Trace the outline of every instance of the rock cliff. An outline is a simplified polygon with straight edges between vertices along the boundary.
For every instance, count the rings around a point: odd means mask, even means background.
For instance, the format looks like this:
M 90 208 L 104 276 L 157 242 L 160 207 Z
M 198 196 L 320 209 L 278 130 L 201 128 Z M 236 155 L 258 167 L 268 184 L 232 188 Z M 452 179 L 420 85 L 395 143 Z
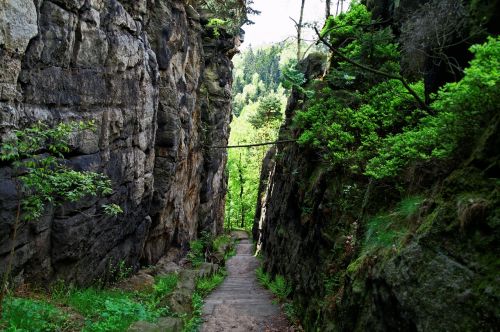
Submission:
M 452 162 L 411 166 L 396 179 L 377 181 L 340 167 L 333 167 L 323 160 L 317 150 L 296 144 L 280 145 L 264 159 L 258 210 L 253 233 L 260 245 L 265 269 L 273 275 L 280 274 L 291 283 L 293 303 L 297 317 L 307 331 L 494 331 L 500 322 L 498 278 L 498 262 L 500 197 L 498 189 L 499 131 L 499 120 L 497 112 L 488 118 L 488 124 L 477 137 L 470 137 L 473 146 Z M 381 211 L 386 213 L 388 220 L 401 220 L 408 228 L 399 245 L 367 254 L 363 242 L 367 235 L 368 221 L 381 216 Z M 402 31 L 420 15 L 418 8 L 429 1 L 366 1 L 372 10 L 396 31 Z M 307 95 L 298 90 L 293 92 L 287 106 L 285 124 L 281 127 L 280 138 L 287 139 L 300 137 L 300 131 L 291 122 L 297 111 L 307 108 Z M 441 70 L 439 66 L 427 70 L 426 88 L 430 90 L 453 78 L 438 74 Z M 303 62 L 303 70 L 308 80 L 323 75 L 317 58 L 310 57 Z M 449 56 L 463 52 L 455 48 L 447 51 Z M 498 6 L 498 2 L 492 1 L 484 6 Z M 487 27 L 494 30 L 492 22 L 488 21 Z M 463 61 L 468 57 L 457 57 Z
M 68 157 L 70 165 L 76 169 L 104 172 L 112 180 L 114 193 L 111 197 L 89 200 L 55 209 L 48 207 L 42 220 L 22 224 L 17 238 L 14 275 L 41 280 L 64 279 L 81 283 L 86 283 L 99 277 L 104 278 L 119 265 L 137 268 L 140 263 L 153 264 L 171 248 L 186 249 L 187 243 L 203 229 L 216 233 L 222 229 L 224 197 L 226 182 L 224 171 L 226 159 L 224 151 L 209 149 L 210 145 L 223 145 L 227 142 L 231 108 L 231 58 L 239 38 L 222 33 L 218 38 L 204 28 L 208 17 L 184 1 L 78 0 L 14 0 L 0 3 L 0 132 L 2 139 L 14 128 L 23 128 L 38 120 L 51 124 L 72 120 L 95 120 L 97 130 L 73 136 L 71 144 L 74 149 Z M 4 163 L 0 169 L 0 273 L 5 268 L 17 198 L 10 168 Z M 125 212 L 117 218 L 110 218 L 103 215 L 101 206 L 105 203 L 118 203 Z

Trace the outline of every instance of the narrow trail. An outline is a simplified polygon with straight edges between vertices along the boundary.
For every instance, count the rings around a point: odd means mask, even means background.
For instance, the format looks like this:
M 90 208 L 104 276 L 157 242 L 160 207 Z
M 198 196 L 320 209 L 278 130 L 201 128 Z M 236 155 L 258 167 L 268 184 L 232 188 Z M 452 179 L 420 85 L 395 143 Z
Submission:
M 271 294 L 260 285 L 256 278 L 255 271 L 259 264 L 257 258 L 253 256 L 253 246 L 245 232 L 234 232 L 233 236 L 240 240 L 237 246 L 237 252 L 235 256 L 228 260 L 226 264 L 228 276 L 220 286 L 205 299 L 203 314 L 204 323 L 200 331 L 207 332 L 236 331 L 242 332 L 251 331 L 293 331 L 287 322 L 278 305 L 273 303 Z

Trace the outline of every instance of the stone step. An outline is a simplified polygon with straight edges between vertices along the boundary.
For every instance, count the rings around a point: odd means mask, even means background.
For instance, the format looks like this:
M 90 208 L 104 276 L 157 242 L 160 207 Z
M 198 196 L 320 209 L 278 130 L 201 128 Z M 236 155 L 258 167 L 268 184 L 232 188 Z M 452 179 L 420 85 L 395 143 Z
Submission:
M 228 275 L 222 284 L 205 299 L 203 310 L 204 323 L 201 328 L 201 332 L 214 332 L 231 331 L 236 328 L 245 329 L 255 331 L 266 331 L 267 327 L 276 323 L 281 327 L 275 331 L 288 330 L 285 323 L 286 319 L 281 312 L 279 306 L 273 302 L 273 295 L 261 286 L 256 279 L 255 270 L 259 265 L 259 261 L 253 254 L 253 244 L 239 232 L 240 241 L 236 249 L 238 253 L 226 262 Z
M 264 304 L 258 304 L 250 306 L 242 304 L 231 304 L 231 308 L 238 311 L 244 312 L 245 315 L 249 315 L 258 318 L 263 318 L 277 315 L 281 312 L 277 306 L 273 306 L 268 303 Z M 211 314 L 214 310 L 218 304 L 212 304 L 208 303 L 208 304 L 204 306 L 203 313 L 206 314 Z

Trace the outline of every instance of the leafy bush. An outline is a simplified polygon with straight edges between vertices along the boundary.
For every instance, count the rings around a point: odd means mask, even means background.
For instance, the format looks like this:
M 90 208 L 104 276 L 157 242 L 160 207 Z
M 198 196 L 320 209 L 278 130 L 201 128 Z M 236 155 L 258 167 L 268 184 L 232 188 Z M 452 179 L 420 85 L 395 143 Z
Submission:
M 88 323 L 84 329 L 84 331 L 125 331 L 134 321 L 153 321 L 159 317 L 161 313 L 148 311 L 146 307 L 142 304 L 134 301 L 128 297 L 117 297 L 104 300 L 104 304 L 103 309 L 99 312 L 97 321 Z
M 231 236 L 227 234 L 223 234 L 223 235 L 218 236 L 213 240 L 212 245 L 215 251 L 219 251 L 224 246 L 229 246 L 232 244 L 232 240 Z
M 68 324 L 68 320 L 67 315 L 53 305 L 49 303 L 39 300 L 11 297 L 7 297 L 4 301 L 4 310 L 2 320 L 0 320 L 0 329 L 4 331 L 52 331 L 61 330 L 64 326 Z
M 363 5 L 356 4 L 347 13 L 328 19 L 322 34 L 344 56 L 356 62 L 389 75 L 381 75 L 352 64 L 333 52 L 330 70 L 324 80 L 311 83 L 305 88 L 315 90 L 315 95 L 307 101 L 303 110 L 298 112 L 293 123 L 301 132 L 299 143 L 311 146 L 320 151 L 331 164 L 378 179 L 394 176 L 411 163 L 452 157 L 456 153 L 472 146 L 473 142 L 469 137 L 476 137 L 489 119 L 497 113 L 500 100 L 498 89 L 500 77 L 500 37 L 491 37 L 482 45 L 475 45 L 470 49 L 475 56 L 461 81 L 447 84 L 439 91 L 431 105 L 424 110 L 402 82 L 389 76 L 400 77 L 400 51 L 389 28 L 374 29 L 371 15 Z M 424 88 L 422 81 L 408 84 L 411 89 L 423 100 Z
M 325 159 L 335 166 L 345 167 L 357 172 L 363 172 L 366 162 L 376 156 L 376 152 L 384 138 L 399 132 L 402 128 L 417 123 L 426 113 L 422 111 L 413 111 L 418 108 L 415 99 L 401 81 L 372 73 L 333 55 L 330 70 L 323 80 L 313 82 L 305 88 L 315 92 L 305 104 L 304 110 L 298 112 L 293 120 L 294 126 L 301 129 L 299 143 L 311 146 L 321 151 Z M 378 30 L 366 27 L 372 23 L 371 16 L 364 5 L 354 5 L 348 13 L 330 18 L 322 33 L 346 57 L 364 65 L 394 76 L 399 76 L 399 54 L 394 36 L 389 28 Z M 417 82 L 410 85 L 410 89 L 423 96 L 423 82 Z
M 77 171 L 67 168 L 64 155 L 70 151 L 69 140 L 74 131 L 93 130 L 94 122 L 79 122 L 61 123 L 52 128 L 40 121 L 28 128 L 13 131 L 13 135 L 0 146 L 0 160 L 11 162 L 14 167 L 20 174 L 19 179 L 22 185 L 24 219 L 29 220 L 35 220 L 41 216 L 44 210 L 44 206 L 49 203 L 59 205 L 67 201 L 75 202 L 87 196 L 108 195 L 112 193 L 111 182 L 108 177 L 100 173 L 85 171 Z M 114 205 L 105 207 L 106 211 L 115 215 L 121 212 L 120 207 Z
M 376 178 L 381 178 L 392 175 L 412 161 L 448 157 L 458 150 L 460 146 L 470 144 L 470 137 L 474 137 L 485 123 L 488 117 L 497 113 L 500 100 L 498 92 L 500 80 L 500 37 L 490 37 L 487 42 L 481 45 L 472 46 L 470 50 L 475 54 L 475 58 L 470 62 L 470 67 L 465 69 L 465 76 L 461 81 L 447 84 L 440 90 L 435 101 L 431 105 L 435 114 L 424 117 L 417 126 L 407 129 L 399 134 L 387 137 L 382 143 L 377 156 L 370 160 L 367 166 L 367 174 Z

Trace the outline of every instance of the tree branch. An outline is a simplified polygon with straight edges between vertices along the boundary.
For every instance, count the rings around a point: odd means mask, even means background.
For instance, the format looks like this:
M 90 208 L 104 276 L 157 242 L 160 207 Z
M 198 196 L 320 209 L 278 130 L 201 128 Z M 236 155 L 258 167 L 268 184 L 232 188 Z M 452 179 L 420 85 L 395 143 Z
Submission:
M 238 145 L 220 146 L 211 146 L 208 148 L 215 149 L 219 149 L 234 148 L 253 147 L 269 145 L 281 144 L 288 143 L 292 143 L 298 141 L 296 140 L 279 140 L 281 141 L 267 142 L 251 144 Z
M 428 111 L 430 109 L 427 105 L 420 97 L 410 86 L 406 80 L 401 76 L 388 73 L 378 70 L 362 64 L 351 59 L 342 54 L 339 50 L 334 47 L 321 35 L 316 27 L 314 29 L 320 41 L 330 49 L 330 51 L 339 57 L 343 60 L 357 67 L 378 75 L 391 79 L 399 80 L 403 85 L 407 91 L 411 94 L 420 106 L 423 109 Z

